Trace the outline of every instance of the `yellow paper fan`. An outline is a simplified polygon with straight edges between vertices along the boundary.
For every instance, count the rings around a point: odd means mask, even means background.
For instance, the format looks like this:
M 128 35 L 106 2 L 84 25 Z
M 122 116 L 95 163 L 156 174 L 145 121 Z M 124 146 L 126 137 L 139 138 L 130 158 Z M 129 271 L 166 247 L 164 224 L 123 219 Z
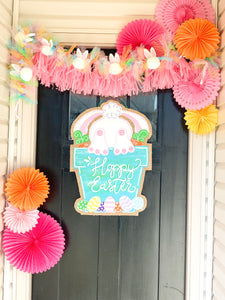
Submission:
M 185 116 L 184 118 L 189 129 L 197 134 L 206 134 L 214 130 L 218 123 L 218 110 L 215 105 L 210 105 L 202 109 L 194 111 L 192 110 L 188 110 L 185 112 Z

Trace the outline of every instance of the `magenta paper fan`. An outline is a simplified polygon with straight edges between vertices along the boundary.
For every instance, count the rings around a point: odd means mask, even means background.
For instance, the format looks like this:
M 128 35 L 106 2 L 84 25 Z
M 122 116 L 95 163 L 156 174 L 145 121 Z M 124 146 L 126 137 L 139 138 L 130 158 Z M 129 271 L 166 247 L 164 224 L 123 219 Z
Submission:
M 7 259 L 13 266 L 22 271 L 34 274 L 35 273 L 40 273 L 48 270 L 52 267 L 58 262 L 62 255 L 64 250 L 65 244 L 65 240 L 63 231 L 59 223 L 50 216 L 44 213 L 40 212 L 39 215 L 38 224 L 31 230 L 23 234 L 15 233 L 6 228 L 3 234 L 3 248 Z
M 161 0 L 156 8 L 155 17 L 156 15 L 156 21 L 163 26 L 167 32 L 170 32 L 174 36 L 175 33 L 180 24 L 181 24 L 187 20 L 192 19 L 198 18 L 207 19 L 213 23 L 215 22 L 215 13 L 212 6 L 208 0 L 201 0 L 203 1 L 197 0 Z
M 155 49 L 157 56 L 162 56 L 164 53 L 163 48 L 161 44 L 162 35 L 165 33 L 163 27 L 156 22 L 151 20 L 143 19 L 139 19 L 131 22 L 126 25 L 120 32 L 117 39 L 117 52 L 122 55 L 124 47 L 132 45 L 132 50 L 136 50 L 136 47 L 143 46 L 149 50 L 152 46 Z
M 3 220 L 4 218 L 4 222 L 7 227 L 8 228 L 15 233 L 24 233 L 32 229 L 38 222 L 39 215 L 39 211 L 37 210 L 20 210 L 19 208 L 15 208 L 13 205 L 9 205 L 5 210 Z
M 213 103 L 214 100 L 216 100 L 216 97 L 220 88 L 220 76 L 219 71 L 216 69 L 211 72 L 207 71 L 203 80 L 202 77 L 202 73 L 199 73 L 199 71 L 194 71 L 188 81 L 180 81 L 175 84 L 173 88 L 173 92 L 175 100 L 184 108 L 190 110 L 198 110 L 203 108 Z

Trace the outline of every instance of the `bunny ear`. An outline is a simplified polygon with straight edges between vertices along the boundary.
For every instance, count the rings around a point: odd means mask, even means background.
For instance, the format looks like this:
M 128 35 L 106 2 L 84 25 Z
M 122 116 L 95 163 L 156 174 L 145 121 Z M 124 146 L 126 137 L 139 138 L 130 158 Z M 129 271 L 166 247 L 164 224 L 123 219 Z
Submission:
M 13 64 L 11 65 L 14 69 L 15 70 L 19 73 L 21 69 L 21 67 L 19 65 Z
M 51 49 L 53 46 L 53 42 L 54 41 L 50 40 L 50 45 Z
M 81 51 L 78 47 L 76 53 L 77 57 L 81 57 L 82 56 Z
M 47 40 L 44 38 L 42 38 L 42 45 L 48 46 L 49 44 L 48 40 Z
M 156 53 L 154 48 L 152 46 L 150 50 L 152 57 L 156 57 Z
M 109 54 L 109 60 L 111 63 L 114 62 L 114 58 L 113 54 Z
M 152 56 L 150 52 L 146 49 L 144 49 L 144 54 L 146 58 L 151 58 Z
M 118 53 L 116 53 L 115 56 L 115 62 L 119 63 L 120 62 L 120 58 Z
M 86 59 L 88 55 L 88 50 L 86 50 L 83 54 L 82 58 L 83 56 L 83 59 Z

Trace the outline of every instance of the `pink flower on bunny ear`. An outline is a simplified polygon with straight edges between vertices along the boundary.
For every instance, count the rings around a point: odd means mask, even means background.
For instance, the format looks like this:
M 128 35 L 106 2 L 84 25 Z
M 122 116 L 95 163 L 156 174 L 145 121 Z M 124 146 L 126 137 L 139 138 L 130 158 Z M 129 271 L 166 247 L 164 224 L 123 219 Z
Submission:
M 79 48 L 77 50 L 75 59 L 73 60 L 73 64 L 74 68 L 81 70 L 84 69 L 87 62 L 88 52 L 88 50 L 84 51 L 84 52 L 83 54 Z
M 120 58 L 118 53 L 116 53 L 114 57 L 113 54 L 110 54 L 109 57 L 110 64 L 109 69 L 109 73 L 113 75 L 117 75 L 121 73 L 123 70 L 121 66 L 120 65 Z
M 160 61 L 158 57 L 156 57 L 156 53 L 154 48 L 152 46 L 149 52 L 147 49 L 144 49 L 144 54 L 147 59 L 147 65 L 148 69 L 153 69 L 153 70 L 158 68 L 160 65 Z

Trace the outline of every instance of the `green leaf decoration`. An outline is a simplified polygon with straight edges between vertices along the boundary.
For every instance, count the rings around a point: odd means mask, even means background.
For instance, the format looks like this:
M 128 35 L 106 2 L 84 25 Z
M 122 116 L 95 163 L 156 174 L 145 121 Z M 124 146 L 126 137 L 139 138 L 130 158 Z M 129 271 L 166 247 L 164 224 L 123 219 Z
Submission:
M 74 137 L 75 139 L 83 137 L 82 136 L 82 132 L 80 130 L 76 130 L 73 135 L 74 135 Z
M 144 142 L 146 138 L 147 138 L 149 133 L 148 132 L 146 129 L 143 129 L 139 131 L 138 135 L 139 141 Z
M 135 133 L 132 135 L 133 139 L 138 140 L 136 141 L 144 142 L 147 137 L 148 137 L 149 133 L 146 129 L 143 129 L 141 130 L 137 133 Z
M 83 139 L 81 138 L 79 138 L 75 140 L 75 143 L 78 145 L 83 143 Z
M 87 135 L 83 135 L 83 141 L 85 142 L 89 142 L 89 136 Z
M 138 138 L 138 133 L 133 133 L 133 136 L 132 134 L 133 139 L 137 140 Z
M 80 130 L 76 130 L 73 135 L 74 135 L 75 141 L 75 142 L 77 145 L 82 144 L 89 141 L 89 136 L 87 135 L 82 135 L 82 132 Z

